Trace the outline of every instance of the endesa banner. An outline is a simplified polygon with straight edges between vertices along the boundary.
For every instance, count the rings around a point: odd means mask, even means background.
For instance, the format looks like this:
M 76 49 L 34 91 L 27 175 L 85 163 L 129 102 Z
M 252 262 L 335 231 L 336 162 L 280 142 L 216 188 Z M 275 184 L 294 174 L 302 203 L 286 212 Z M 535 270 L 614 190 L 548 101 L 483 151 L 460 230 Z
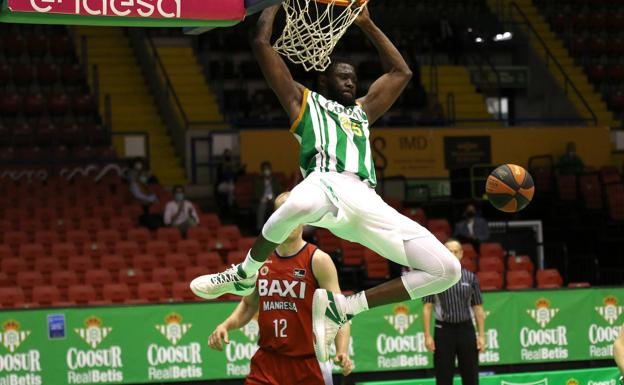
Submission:
M 244 2 L 240 0 L 207 1 L 203 0 L 4 0 L 5 4 L 0 11 L 0 21 L 13 22 L 25 22 L 29 21 L 50 24 L 59 23 L 63 21 L 69 24 L 105 25 L 146 26 L 228 26 L 240 22 L 244 17 L 245 13 Z
M 230 332 L 230 342 L 221 353 L 207 347 L 208 335 L 235 309 L 236 303 L 230 302 L 206 303 L 4 311 L 0 312 L 0 384 L 56 385 L 61 384 L 127 384 L 241 378 L 249 373 L 251 359 L 257 350 L 257 341 L 261 332 L 255 319 L 243 328 Z M 558 362 L 601 359 L 612 360 L 612 345 L 624 320 L 624 288 L 483 293 L 486 316 L 486 351 L 480 354 L 481 366 L 533 362 Z M 349 351 L 358 372 L 408 370 L 431 368 L 433 364 L 432 356 L 425 348 L 422 319 L 422 302 L 411 301 L 373 309 L 352 320 L 352 334 Z M 563 385 L 577 385 L 581 383 L 551 382 Z M 611 383 L 593 383 L 587 385 L 616 385 Z

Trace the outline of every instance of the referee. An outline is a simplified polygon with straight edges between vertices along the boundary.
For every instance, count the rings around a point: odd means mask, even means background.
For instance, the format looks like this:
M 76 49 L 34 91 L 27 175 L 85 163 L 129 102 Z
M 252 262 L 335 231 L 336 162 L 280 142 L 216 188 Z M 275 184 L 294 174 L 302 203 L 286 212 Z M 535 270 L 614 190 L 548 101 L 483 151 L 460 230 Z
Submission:
M 423 317 L 426 348 L 434 354 L 434 369 L 436 377 L 436 385 L 452 385 L 455 368 L 455 358 L 457 358 L 460 373 L 463 385 L 478 385 L 478 353 L 485 351 L 484 325 L 485 315 L 483 310 L 481 293 L 478 281 L 475 274 L 462 268 L 460 281 L 444 292 L 435 295 L 424 297 Z M 464 254 L 461 245 L 457 240 L 451 239 L 444 244 L 460 261 Z M 435 337 L 432 338 L 430 327 L 431 323 L 431 312 L 435 304 Z M 476 335 L 472 320 L 473 312 L 478 329 L 478 337 Z

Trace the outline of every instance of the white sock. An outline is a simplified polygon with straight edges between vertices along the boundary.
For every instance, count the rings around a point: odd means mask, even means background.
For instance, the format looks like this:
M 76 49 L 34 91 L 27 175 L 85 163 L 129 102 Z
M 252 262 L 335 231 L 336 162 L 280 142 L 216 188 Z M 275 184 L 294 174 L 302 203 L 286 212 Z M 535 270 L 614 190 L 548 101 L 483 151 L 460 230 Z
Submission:
M 354 316 L 362 312 L 369 310 L 367 299 L 364 291 L 346 297 L 346 313 L 350 315 Z
M 241 267 L 247 276 L 248 277 L 254 276 L 262 266 L 265 262 L 259 262 L 253 259 L 251 256 L 250 252 L 248 252 L 246 257 L 244 261 L 242 262 Z

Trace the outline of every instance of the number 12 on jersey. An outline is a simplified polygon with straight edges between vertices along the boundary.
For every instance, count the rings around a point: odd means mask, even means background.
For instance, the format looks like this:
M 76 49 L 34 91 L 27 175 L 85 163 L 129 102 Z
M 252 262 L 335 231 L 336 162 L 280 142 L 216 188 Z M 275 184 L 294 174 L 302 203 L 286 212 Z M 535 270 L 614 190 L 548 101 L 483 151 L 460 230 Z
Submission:
M 273 322 L 275 329 L 275 337 L 282 338 L 288 337 L 287 336 L 286 332 L 287 324 L 287 320 L 285 319 L 274 319 Z

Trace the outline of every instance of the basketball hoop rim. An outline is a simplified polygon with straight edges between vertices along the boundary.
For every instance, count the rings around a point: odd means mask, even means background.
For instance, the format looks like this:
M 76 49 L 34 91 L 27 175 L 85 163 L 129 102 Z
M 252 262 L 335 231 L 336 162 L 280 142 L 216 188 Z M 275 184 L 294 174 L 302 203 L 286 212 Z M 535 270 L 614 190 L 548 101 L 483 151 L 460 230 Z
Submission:
M 334 5 L 342 7 L 348 7 L 352 5 L 353 1 L 349 0 L 313 0 L 319 3 L 326 4 L 328 5 L 333 3 Z M 365 0 L 355 0 L 355 2 L 358 6 L 361 5 L 367 1 Z

